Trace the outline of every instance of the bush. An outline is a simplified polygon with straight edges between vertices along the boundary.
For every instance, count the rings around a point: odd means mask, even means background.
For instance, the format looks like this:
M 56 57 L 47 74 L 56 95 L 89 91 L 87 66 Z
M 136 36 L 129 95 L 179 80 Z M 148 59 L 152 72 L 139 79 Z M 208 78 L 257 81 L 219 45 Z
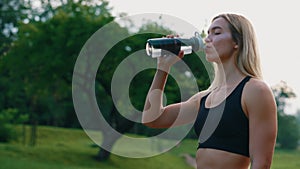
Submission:
M 12 125 L 8 124 L 2 124 L 1 122 L 0 127 L 0 142 L 7 142 L 9 141 L 17 138 L 17 134 L 13 128 Z
M 18 111 L 17 109 L 13 109 L 9 108 L 11 109 L 7 109 L 0 112 L 0 142 L 7 142 L 9 141 L 17 138 L 17 132 L 14 130 L 13 125 L 16 124 L 25 122 L 28 119 L 26 115 L 19 115 Z
M 279 144 L 281 148 L 288 149 L 297 149 L 300 136 L 299 125 L 295 116 L 289 115 L 280 115 L 278 119 L 278 136 L 277 141 Z

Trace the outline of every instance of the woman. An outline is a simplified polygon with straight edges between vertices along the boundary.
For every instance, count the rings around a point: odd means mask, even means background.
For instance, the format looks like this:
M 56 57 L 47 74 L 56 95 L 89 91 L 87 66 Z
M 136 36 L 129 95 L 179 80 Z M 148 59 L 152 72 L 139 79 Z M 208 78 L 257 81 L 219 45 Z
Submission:
M 171 66 L 183 57 L 183 52 L 179 53 L 178 57 L 171 56 L 158 58 L 157 69 L 145 103 L 142 122 L 146 125 L 153 128 L 165 128 L 188 123 L 195 122 L 194 129 L 200 138 L 196 156 L 197 169 L 248 169 L 251 164 L 251 169 L 267 169 L 271 166 L 277 131 L 277 123 L 276 106 L 272 92 L 268 86 L 262 80 L 258 50 L 254 31 L 251 24 L 245 17 L 235 14 L 222 14 L 214 17 L 208 31 L 208 35 L 205 40 L 206 44 L 205 51 L 207 61 L 214 63 L 215 67 L 215 76 L 211 85 L 207 90 L 197 93 L 186 101 L 165 106 L 162 105 L 162 97 L 164 88 Z M 210 113 L 215 113 L 220 116 L 219 120 L 215 121 L 216 126 L 207 138 L 201 138 L 202 131 L 204 124 Z

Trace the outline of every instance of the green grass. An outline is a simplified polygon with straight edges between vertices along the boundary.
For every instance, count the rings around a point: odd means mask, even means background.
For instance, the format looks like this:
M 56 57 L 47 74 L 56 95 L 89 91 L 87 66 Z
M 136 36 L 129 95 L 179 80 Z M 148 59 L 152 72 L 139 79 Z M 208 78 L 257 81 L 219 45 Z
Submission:
M 300 169 L 300 150 L 296 151 L 297 150 L 276 150 L 274 156 L 273 160 L 272 169 Z
M 38 131 L 38 141 L 36 147 L 25 146 L 18 142 L 6 144 L 0 144 L 0 169 L 54 169 L 52 168 L 61 169 L 141 169 L 139 168 L 148 169 L 156 168 L 165 169 L 192 169 L 185 162 L 183 157 L 180 156 L 180 154 L 168 152 L 161 155 L 149 158 L 138 159 L 128 158 L 112 155 L 109 161 L 103 162 L 99 162 L 93 159 L 99 150 L 88 136 L 81 130 L 39 126 Z
M 194 155 L 196 150 L 196 140 L 183 140 L 179 147 L 175 147 L 171 150 L 155 157 L 138 159 L 122 157 L 114 155 L 106 162 L 98 162 L 92 158 L 97 154 L 98 149 L 88 136 L 82 130 L 74 129 L 68 129 L 40 126 L 38 129 L 38 141 L 36 147 L 25 146 L 18 142 L 14 142 L 8 144 L 0 143 L 0 169 L 82 169 L 151 169 L 155 168 L 164 169 L 193 169 L 185 163 L 184 158 L 180 155 L 187 153 Z M 300 151 L 276 150 L 272 166 L 272 169 L 300 169 Z

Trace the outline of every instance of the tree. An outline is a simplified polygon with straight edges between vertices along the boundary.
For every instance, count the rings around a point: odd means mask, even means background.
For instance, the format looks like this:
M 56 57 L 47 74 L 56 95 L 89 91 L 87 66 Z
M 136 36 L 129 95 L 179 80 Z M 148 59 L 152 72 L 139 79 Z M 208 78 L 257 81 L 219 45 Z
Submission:
M 72 127 L 74 120 L 78 124 L 73 108 L 71 96 L 71 84 L 73 68 L 80 49 L 89 37 L 100 27 L 114 18 L 108 15 L 95 15 L 94 12 L 100 8 L 106 9 L 107 3 L 104 3 L 99 6 L 88 6 L 75 3 L 70 3 L 63 7 L 58 7 L 53 17 L 45 21 L 32 21 L 28 23 L 23 23 L 19 25 L 18 37 L 13 43 L 12 47 L 3 58 L 0 66 L 2 71 L 0 72 L 5 76 L 1 80 L 3 89 L 7 89 L 6 104 L 2 107 L 7 108 L 17 106 L 20 111 L 29 114 L 29 122 L 32 126 L 31 139 L 30 144 L 35 145 L 36 141 L 37 125 L 42 124 Z M 104 10 L 103 13 L 108 14 Z
M 278 134 L 277 141 L 280 145 L 281 148 L 292 149 L 296 149 L 298 145 L 298 141 L 300 137 L 300 130 L 299 125 L 295 116 L 285 114 L 286 99 L 288 99 L 296 97 L 295 93 L 293 91 L 286 83 L 282 81 L 282 82 L 272 88 L 273 92 L 274 93 L 277 106 L 278 122 Z

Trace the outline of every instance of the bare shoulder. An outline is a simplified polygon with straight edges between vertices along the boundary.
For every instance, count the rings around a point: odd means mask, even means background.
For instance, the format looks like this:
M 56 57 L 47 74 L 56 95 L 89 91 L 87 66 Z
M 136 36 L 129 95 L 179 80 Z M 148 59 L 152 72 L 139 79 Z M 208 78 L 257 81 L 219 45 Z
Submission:
M 269 114 L 265 112 L 270 112 L 272 115 L 276 110 L 276 106 L 274 96 L 272 91 L 269 85 L 263 81 L 255 78 L 251 78 L 247 84 L 245 85 L 243 93 L 243 101 L 245 106 L 246 104 L 247 115 L 248 113 L 251 115 L 259 113 L 267 114 Z
M 273 95 L 270 86 L 263 81 L 259 79 L 255 78 L 251 78 L 247 84 L 246 84 L 244 89 L 245 95 L 245 97 L 249 96 L 254 97 L 267 97 L 271 95 L 271 96 Z

